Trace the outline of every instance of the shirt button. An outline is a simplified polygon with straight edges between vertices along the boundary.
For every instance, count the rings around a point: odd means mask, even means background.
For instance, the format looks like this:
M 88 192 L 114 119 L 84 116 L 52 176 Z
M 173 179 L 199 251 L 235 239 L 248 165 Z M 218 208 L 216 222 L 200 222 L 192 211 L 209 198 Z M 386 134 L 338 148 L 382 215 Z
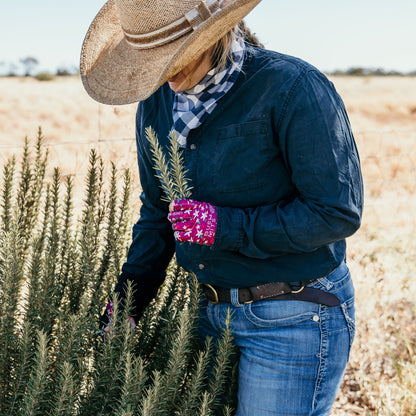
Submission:
M 319 322 L 320 319 L 318 315 L 314 315 L 316 316 L 313 316 L 313 321 L 315 322 Z
M 196 150 L 197 147 L 196 144 L 191 144 L 190 147 L 191 150 Z
M 205 266 L 204 264 L 199 264 L 198 266 L 200 270 L 204 270 Z

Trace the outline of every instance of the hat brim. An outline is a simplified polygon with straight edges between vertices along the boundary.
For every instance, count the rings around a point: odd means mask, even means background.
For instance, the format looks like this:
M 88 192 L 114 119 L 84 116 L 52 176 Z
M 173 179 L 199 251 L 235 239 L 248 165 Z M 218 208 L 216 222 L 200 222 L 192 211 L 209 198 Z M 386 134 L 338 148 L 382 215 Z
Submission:
M 119 105 L 141 101 L 147 98 L 163 84 L 216 42 L 243 19 L 261 0 L 236 0 L 214 15 L 195 30 L 176 40 L 158 47 L 147 49 L 137 49 L 129 45 L 124 37 L 114 0 L 109 0 L 102 8 L 93 21 L 87 33 L 81 50 L 80 72 L 83 84 L 89 95 L 95 100 L 104 104 Z

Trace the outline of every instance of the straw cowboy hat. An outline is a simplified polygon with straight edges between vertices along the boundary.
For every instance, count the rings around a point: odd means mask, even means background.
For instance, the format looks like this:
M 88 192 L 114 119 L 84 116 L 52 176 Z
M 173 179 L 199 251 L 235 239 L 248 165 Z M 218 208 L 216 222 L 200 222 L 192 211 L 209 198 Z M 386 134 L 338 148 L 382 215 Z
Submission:
M 81 52 L 80 71 L 84 87 L 92 98 L 102 103 L 115 105 L 131 103 L 146 99 L 163 84 L 199 56 L 242 20 L 261 0 L 108 0 L 93 21 L 86 35 Z

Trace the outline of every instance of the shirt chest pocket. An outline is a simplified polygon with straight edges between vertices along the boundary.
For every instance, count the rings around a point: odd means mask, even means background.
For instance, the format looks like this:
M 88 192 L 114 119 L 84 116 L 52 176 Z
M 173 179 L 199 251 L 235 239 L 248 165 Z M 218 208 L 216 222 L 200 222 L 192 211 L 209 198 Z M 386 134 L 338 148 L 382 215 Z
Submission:
M 213 184 L 217 192 L 224 193 L 229 193 L 242 192 L 264 187 L 271 180 L 270 163 L 272 158 L 270 140 L 267 133 L 267 125 L 265 121 L 254 121 L 249 123 L 230 125 L 219 130 L 215 146 L 215 150 L 212 161 Z

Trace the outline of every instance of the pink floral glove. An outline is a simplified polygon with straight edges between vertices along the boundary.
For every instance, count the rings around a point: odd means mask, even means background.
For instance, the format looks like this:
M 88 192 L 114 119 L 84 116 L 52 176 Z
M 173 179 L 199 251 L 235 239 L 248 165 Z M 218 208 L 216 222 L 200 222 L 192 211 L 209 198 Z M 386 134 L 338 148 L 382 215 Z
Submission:
M 100 329 L 104 331 L 106 334 L 109 330 L 109 327 L 114 310 L 113 303 L 112 301 L 109 301 L 106 306 L 105 312 L 104 313 L 100 320 Z M 133 317 L 129 317 L 128 320 L 130 324 L 133 331 L 135 330 L 136 326 L 136 325 L 135 321 Z
M 214 242 L 217 225 L 217 211 L 214 205 L 209 203 L 196 201 L 189 199 L 181 199 L 172 202 L 170 206 L 170 212 L 168 216 L 169 221 L 173 223 L 172 227 L 175 232 L 175 240 L 182 242 L 189 242 L 203 245 L 212 246 Z

